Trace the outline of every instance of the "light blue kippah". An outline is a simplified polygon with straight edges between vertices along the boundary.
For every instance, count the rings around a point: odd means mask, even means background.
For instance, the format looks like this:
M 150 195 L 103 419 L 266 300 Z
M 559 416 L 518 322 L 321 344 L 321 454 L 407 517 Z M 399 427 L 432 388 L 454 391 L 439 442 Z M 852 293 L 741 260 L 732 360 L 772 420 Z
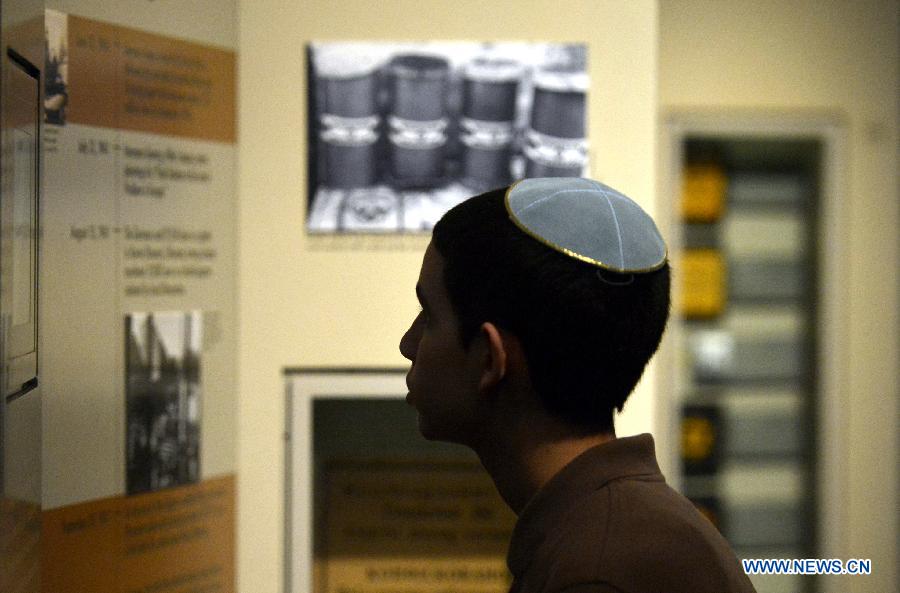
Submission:
M 654 271 L 663 266 L 667 258 L 667 248 L 653 220 L 636 202 L 612 188 L 591 179 L 566 177 L 524 179 L 512 185 L 506 193 L 506 206 L 512 221 L 524 232 L 545 245 L 572 257 L 611 271 L 628 274 Z

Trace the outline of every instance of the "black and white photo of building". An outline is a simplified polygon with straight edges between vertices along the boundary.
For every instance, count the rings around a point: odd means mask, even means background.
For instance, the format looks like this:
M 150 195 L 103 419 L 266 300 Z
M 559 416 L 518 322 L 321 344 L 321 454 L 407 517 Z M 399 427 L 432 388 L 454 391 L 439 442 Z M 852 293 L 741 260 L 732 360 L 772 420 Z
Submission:
M 44 123 L 58 125 L 65 125 L 68 102 L 68 57 L 67 16 L 63 13 L 48 9 L 45 16 L 45 69 L 43 78 L 44 82 Z
M 200 475 L 200 428 L 201 406 L 200 355 L 202 314 L 198 311 L 130 313 L 126 317 L 126 491 L 129 495 L 198 482 Z
M 588 173 L 586 93 L 589 85 L 586 45 L 519 42 L 435 42 L 413 43 L 358 42 L 311 43 L 307 48 L 309 90 L 308 105 L 309 148 L 307 230 L 311 233 L 393 233 L 429 231 L 444 212 L 467 197 L 527 177 L 580 176 Z

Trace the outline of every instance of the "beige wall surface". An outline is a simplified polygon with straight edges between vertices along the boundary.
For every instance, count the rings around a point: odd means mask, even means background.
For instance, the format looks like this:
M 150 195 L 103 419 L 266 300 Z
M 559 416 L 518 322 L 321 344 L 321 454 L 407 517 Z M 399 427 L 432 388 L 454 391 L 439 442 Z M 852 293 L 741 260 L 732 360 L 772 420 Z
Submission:
M 306 237 L 304 230 L 306 191 L 306 100 L 304 45 L 311 40 L 462 40 L 565 41 L 588 42 L 591 86 L 588 111 L 592 174 L 633 196 L 653 212 L 655 191 L 656 95 L 656 5 L 652 2 L 577 1 L 560 5 L 536 1 L 385 2 L 317 1 L 288 3 L 260 0 L 239 2 L 240 258 L 239 555 L 239 590 L 256 593 L 282 592 L 284 509 L 284 368 L 294 366 L 346 367 L 405 366 L 396 344 L 417 310 L 413 289 L 428 236 L 365 238 Z M 651 428 L 654 410 L 653 381 L 645 381 L 632 407 L 631 430 Z
M 839 451 L 843 535 L 834 550 L 837 558 L 871 558 L 873 575 L 828 584 L 853 592 L 898 590 L 898 309 L 898 136 L 898 3 L 894 0 L 820 1 L 660 0 L 659 89 L 662 118 L 681 113 L 773 113 L 807 119 L 824 115 L 838 122 L 846 139 L 846 166 L 838 193 L 845 219 L 837 221 L 843 249 L 825 249 L 826 256 L 837 258 L 837 269 L 841 271 L 839 294 L 831 295 L 841 304 L 836 321 L 845 329 L 834 344 L 825 344 L 846 354 L 837 369 L 840 424 L 843 435 Z

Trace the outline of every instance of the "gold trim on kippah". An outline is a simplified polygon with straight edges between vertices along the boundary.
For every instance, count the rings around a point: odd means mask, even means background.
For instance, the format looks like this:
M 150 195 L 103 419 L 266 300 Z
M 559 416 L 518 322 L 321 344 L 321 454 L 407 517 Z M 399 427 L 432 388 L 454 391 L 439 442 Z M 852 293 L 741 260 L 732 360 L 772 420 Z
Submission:
M 510 219 L 515 225 L 519 229 L 529 236 L 548 247 L 580 261 L 599 267 L 605 270 L 621 274 L 646 273 L 658 270 L 664 266 L 668 260 L 668 245 L 663 241 L 664 249 L 664 255 L 661 262 L 648 268 L 624 269 L 617 268 L 590 257 L 579 254 L 571 250 L 546 239 L 528 228 L 519 220 L 511 208 L 510 201 L 510 195 L 514 188 L 525 179 L 513 183 L 507 190 L 504 197 L 504 203 Z

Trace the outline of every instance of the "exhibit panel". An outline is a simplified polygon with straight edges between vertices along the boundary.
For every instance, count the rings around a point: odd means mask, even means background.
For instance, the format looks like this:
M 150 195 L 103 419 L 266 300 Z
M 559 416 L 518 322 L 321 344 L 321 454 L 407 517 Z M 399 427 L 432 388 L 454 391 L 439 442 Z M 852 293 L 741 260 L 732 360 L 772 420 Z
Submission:
M 123 592 L 127 591 L 234 590 L 236 381 L 235 300 L 235 55 L 231 50 L 48 9 L 45 16 L 46 50 L 44 86 L 40 280 L 41 344 L 39 362 L 43 394 L 42 587 L 44 591 Z
M 834 333 L 835 292 L 830 293 L 841 248 L 829 225 L 838 210 L 835 191 L 840 163 L 841 137 L 836 123 L 826 119 L 685 116 L 670 121 L 673 213 L 679 224 L 674 259 L 676 274 L 673 378 L 677 387 L 680 422 L 682 491 L 714 522 L 742 558 L 824 558 L 836 535 L 834 517 L 840 514 L 834 477 L 839 465 L 835 452 L 842 436 L 835 428 L 836 385 L 833 378 L 834 347 L 823 340 Z M 750 575 L 760 593 L 819 590 L 827 577 L 788 575 Z

